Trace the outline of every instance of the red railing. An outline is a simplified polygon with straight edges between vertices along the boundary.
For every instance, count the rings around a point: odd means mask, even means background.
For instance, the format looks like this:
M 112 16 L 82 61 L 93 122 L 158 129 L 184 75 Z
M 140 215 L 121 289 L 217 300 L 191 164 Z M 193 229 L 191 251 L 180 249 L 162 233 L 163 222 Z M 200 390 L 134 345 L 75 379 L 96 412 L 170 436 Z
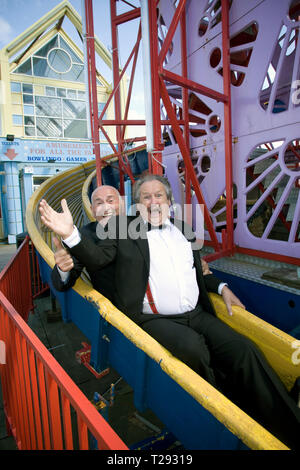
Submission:
M 24 243 L 28 242 L 28 250 L 30 262 L 31 281 L 32 294 L 32 298 L 34 299 L 49 289 L 49 285 L 43 282 L 40 274 L 38 258 L 35 248 L 28 236 L 24 242 Z
M 10 302 L 25 321 L 27 321 L 29 314 L 34 308 L 33 304 L 32 285 L 30 265 L 30 253 L 29 238 L 27 236 L 13 257 L 0 274 L 0 290 Z
M 126 446 L 86 397 L 57 362 L 29 327 L 16 309 L 17 304 L 26 319 L 26 312 L 32 310 L 32 298 L 30 285 L 29 243 L 25 240 L 10 263 L 2 272 L 0 278 L 0 369 L 3 400 L 8 432 L 14 436 L 18 448 L 24 450 L 69 450 L 78 449 L 83 450 L 94 448 L 101 450 L 127 450 Z M 14 301 L 15 305 L 7 298 L 6 294 Z

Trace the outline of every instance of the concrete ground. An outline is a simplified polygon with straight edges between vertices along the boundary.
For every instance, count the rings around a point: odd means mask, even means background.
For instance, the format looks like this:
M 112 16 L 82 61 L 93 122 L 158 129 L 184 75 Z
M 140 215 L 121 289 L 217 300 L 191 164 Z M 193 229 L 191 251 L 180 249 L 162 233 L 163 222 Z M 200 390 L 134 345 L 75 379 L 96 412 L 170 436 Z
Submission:
M 53 310 L 56 310 L 48 294 L 47 294 L 35 300 L 35 312 L 29 316 L 28 323 L 31 328 L 89 400 L 93 401 L 94 393 L 97 392 L 109 400 L 111 383 L 115 384 L 115 394 L 114 405 L 108 409 L 108 421 L 111 426 L 129 448 L 144 440 L 156 436 L 163 430 L 164 426 L 150 410 L 144 413 L 138 413 L 134 406 L 132 389 L 115 370 L 110 370 L 108 375 L 98 379 L 85 367 L 76 360 L 75 353 L 82 348 L 82 342 L 89 342 L 74 324 L 63 322 L 59 313 L 59 305 L 56 305 L 59 314 L 53 317 Z M 0 386 L 0 450 L 11 450 L 16 449 L 15 440 L 7 434 Z M 16 246 L 0 244 L 0 266 L 2 270 L 16 251 Z

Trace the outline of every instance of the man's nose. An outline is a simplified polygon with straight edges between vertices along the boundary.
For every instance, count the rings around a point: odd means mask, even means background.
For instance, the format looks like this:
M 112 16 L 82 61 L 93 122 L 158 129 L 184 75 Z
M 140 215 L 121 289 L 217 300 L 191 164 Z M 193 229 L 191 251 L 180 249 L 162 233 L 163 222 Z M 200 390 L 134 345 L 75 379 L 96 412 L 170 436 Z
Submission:
M 151 205 L 159 205 L 159 200 L 154 194 L 151 198 Z

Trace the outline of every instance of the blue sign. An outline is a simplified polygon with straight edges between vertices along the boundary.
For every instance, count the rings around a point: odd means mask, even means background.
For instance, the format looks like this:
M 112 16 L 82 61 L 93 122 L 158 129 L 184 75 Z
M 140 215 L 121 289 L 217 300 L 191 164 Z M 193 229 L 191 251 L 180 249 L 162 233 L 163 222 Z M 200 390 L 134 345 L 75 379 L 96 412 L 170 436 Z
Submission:
M 94 159 L 93 148 L 92 143 L 88 142 L 51 141 L 40 141 L 34 140 L 16 139 L 13 141 L 8 141 L 4 138 L 0 138 L 0 161 L 5 162 L 5 161 L 24 162 L 32 164 L 35 163 L 51 163 L 55 162 L 62 163 L 73 163 L 77 164 L 87 162 Z M 113 153 L 109 144 L 100 144 L 101 157 Z

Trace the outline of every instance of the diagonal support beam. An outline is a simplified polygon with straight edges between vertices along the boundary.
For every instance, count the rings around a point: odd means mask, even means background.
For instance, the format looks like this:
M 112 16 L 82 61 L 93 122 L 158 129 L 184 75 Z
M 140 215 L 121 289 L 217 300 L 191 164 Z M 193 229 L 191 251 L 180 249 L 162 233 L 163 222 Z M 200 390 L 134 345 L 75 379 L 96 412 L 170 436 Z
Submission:
M 158 59 L 158 66 L 162 66 L 165 59 L 167 53 L 170 47 L 172 39 L 174 35 L 179 22 L 182 15 L 183 11 L 185 11 L 186 0 L 180 0 L 180 2 L 176 9 L 176 10 L 173 17 L 163 44 L 160 51 Z
M 198 202 L 203 205 L 204 209 L 204 219 L 207 225 L 208 231 L 216 251 L 219 251 L 219 244 L 208 209 L 207 208 L 198 180 L 194 170 L 192 162 L 183 136 L 179 125 L 177 121 L 176 115 L 169 97 L 164 81 L 160 77 L 160 90 L 162 99 L 168 115 L 169 120 L 172 122 L 172 128 L 174 133 L 181 153 L 195 192 Z
M 228 97 L 224 94 L 218 92 L 205 86 L 193 81 L 183 77 L 170 71 L 162 68 L 159 72 L 160 77 L 161 77 L 165 80 L 180 86 L 204 95 L 208 97 L 224 103 L 228 102 Z

